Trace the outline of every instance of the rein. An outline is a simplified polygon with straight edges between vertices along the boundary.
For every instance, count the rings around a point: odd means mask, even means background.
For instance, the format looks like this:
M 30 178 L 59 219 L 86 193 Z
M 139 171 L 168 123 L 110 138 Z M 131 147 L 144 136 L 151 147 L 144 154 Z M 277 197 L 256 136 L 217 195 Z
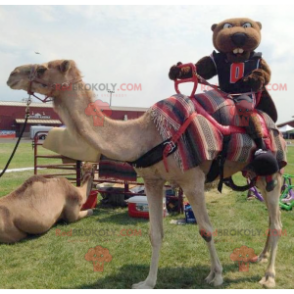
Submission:
M 26 128 L 27 122 L 30 115 L 29 107 L 31 103 L 31 98 L 30 95 L 27 101 L 27 105 L 25 113 L 25 120 L 24 124 L 20 133 L 20 135 L 13 150 L 11 155 L 4 168 L 1 172 L 0 174 L 0 178 L 4 175 L 10 164 L 11 160 L 12 160 L 17 149 L 24 132 Z

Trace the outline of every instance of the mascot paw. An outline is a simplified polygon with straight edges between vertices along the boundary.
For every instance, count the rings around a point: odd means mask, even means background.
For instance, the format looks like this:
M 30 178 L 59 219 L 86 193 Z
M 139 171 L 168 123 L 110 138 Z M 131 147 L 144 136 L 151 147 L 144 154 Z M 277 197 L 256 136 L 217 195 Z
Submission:
M 177 65 L 172 66 L 170 69 L 169 74 L 169 78 L 173 80 L 175 80 L 181 78 L 187 78 L 192 76 L 191 72 L 191 68 L 189 66 L 187 67 L 179 68 L 178 66 L 183 64 L 180 62 L 178 62 Z
M 265 84 L 265 82 L 266 82 L 262 71 L 258 69 L 256 70 L 254 70 L 250 75 L 245 78 L 244 77 L 244 82 L 249 84 L 253 91 L 257 91 L 261 89 Z
M 176 79 L 181 77 L 181 69 L 177 66 L 182 64 L 183 63 L 179 62 L 178 61 L 177 65 L 172 66 L 170 69 L 169 74 L 169 78 L 172 80 L 176 80 Z

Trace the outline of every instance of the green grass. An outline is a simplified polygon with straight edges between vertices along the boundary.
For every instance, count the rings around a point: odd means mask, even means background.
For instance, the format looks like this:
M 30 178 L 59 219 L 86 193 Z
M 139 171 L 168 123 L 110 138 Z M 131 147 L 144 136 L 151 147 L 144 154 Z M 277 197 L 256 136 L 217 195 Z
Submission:
M 148 234 L 148 224 L 146 220 L 129 218 L 127 209 L 108 209 L 96 208 L 93 216 L 72 224 L 59 223 L 44 235 L 27 239 L 13 245 L 0 244 L 1 271 L 0 288 L 130 288 L 132 284 L 145 279 L 149 270 L 151 251 Z M 224 283 L 220 288 L 262 288 L 258 283 L 265 271 L 267 264 L 251 264 L 248 273 L 238 272 L 238 265 L 230 260 L 230 255 L 235 248 L 245 245 L 254 249 L 257 255 L 263 248 L 268 216 L 264 204 L 257 201 L 246 201 L 246 193 L 236 193 L 226 189 L 222 195 L 214 191 L 207 193 L 207 206 L 214 229 L 221 230 L 253 230 L 262 232 L 261 236 L 226 236 L 218 234 L 215 238 L 217 251 L 223 266 Z M 209 255 L 205 243 L 199 235 L 197 225 L 176 225 L 170 224 L 170 220 L 184 217 L 180 216 L 169 216 L 164 219 L 164 227 L 165 235 L 160 258 L 157 288 L 213 288 L 203 281 L 209 272 Z M 292 269 L 294 259 L 293 253 L 294 245 L 294 211 L 286 212 L 282 210 L 283 229 L 287 231 L 287 236 L 281 237 L 276 262 L 276 276 L 277 288 L 294 288 Z M 103 272 L 94 272 L 92 264 L 83 258 L 89 249 L 98 245 L 108 248 L 113 260 L 106 264 Z M 0 181 L 0 197 L 14 189 L 30 176 L 33 172 L 7 173 Z M 32 151 L 29 144 L 20 144 L 22 154 L 18 152 L 12 167 L 27 166 L 32 166 Z M 97 235 L 93 234 L 89 236 L 78 236 L 74 233 L 70 236 L 56 236 L 57 228 L 62 232 L 79 229 L 87 233 L 91 230 L 98 230 Z M 289 148 L 288 157 L 289 164 L 286 168 L 286 172 L 294 174 L 294 148 Z M 120 232 L 127 229 L 141 231 L 141 236 L 122 236 Z M 7 144 L 0 144 L 0 153 L 5 154 L 10 151 L 12 145 Z M 1 157 L 0 163 L 2 168 L 5 160 Z M 107 231 L 110 236 L 103 236 Z M 4 153 L 2 145 L 7 149 Z
M 14 157 L 11 162 L 9 166 L 9 169 L 18 168 L 29 167 L 33 167 L 34 163 L 34 154 L 31 143 L 21 143 L 18 147 Z M 14 147 L 14 143 L 0 143 L 0 169 L 3 169 L 10 156 L 12 151 Z M 38 148 L 39 155 L 48 155 L 57 154 L 44 148 Z M 49 162 L 53 164 L 56 163 L 60 163 L 60 159 L 53 159 Z M 44 164 L 48 161 L 45 159 L 41 159 L 40 157 L 38 164 Z

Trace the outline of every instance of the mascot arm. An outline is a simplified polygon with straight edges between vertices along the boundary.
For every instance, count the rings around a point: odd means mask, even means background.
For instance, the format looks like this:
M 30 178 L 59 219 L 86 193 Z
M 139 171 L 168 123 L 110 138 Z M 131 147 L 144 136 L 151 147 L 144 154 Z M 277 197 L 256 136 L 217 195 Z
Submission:
M 215 65 L 210 56 L 208 56 L 201 58 L 196 64 L 197 72 L 199 75 L 205 79 L 209 79 L 213 77 L 217 74 L 217 71 Z
M 263 87 L 269 83 L 271 76 L 271 72 L 269 67 L 263 58 L 262 60 L 261 58 L 259 68 L 254 70 L 252 73 L 243 79 L 243 83 L 247 86 L 249 86 L 251 87 L 253 91 L 259 91 Z
M 197 69 L 197 73 L 202 77 L 205 79 L 209 79 L 216 75 L 217 73 L 215 66 L 212 60 L 209 56 L 207 56 L 202 58 L 195 64 Z M 178 62 L 177 65 L 173 65 L 170 69 L 169 73 L 169 77 L 172 81 L 178 78 L 180 79 L 184 79 L 192 77 L 192 72 L 190 67 L 184 67 L 180 69 L 180 68 L 177 66 L 183 64 L 180 62 Z

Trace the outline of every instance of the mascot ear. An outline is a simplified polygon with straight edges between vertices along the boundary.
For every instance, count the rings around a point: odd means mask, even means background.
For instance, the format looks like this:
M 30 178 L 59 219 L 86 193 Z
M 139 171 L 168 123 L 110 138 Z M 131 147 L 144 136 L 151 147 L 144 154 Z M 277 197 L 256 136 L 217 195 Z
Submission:
M 214 31 L 217 26 L 217 24 L 213 24 L 211 27 L 211 30 Z
M 256 23 L 259 27 L 261 31 L 262 28 L 262 24 L 261 23 L 257 21 Z

